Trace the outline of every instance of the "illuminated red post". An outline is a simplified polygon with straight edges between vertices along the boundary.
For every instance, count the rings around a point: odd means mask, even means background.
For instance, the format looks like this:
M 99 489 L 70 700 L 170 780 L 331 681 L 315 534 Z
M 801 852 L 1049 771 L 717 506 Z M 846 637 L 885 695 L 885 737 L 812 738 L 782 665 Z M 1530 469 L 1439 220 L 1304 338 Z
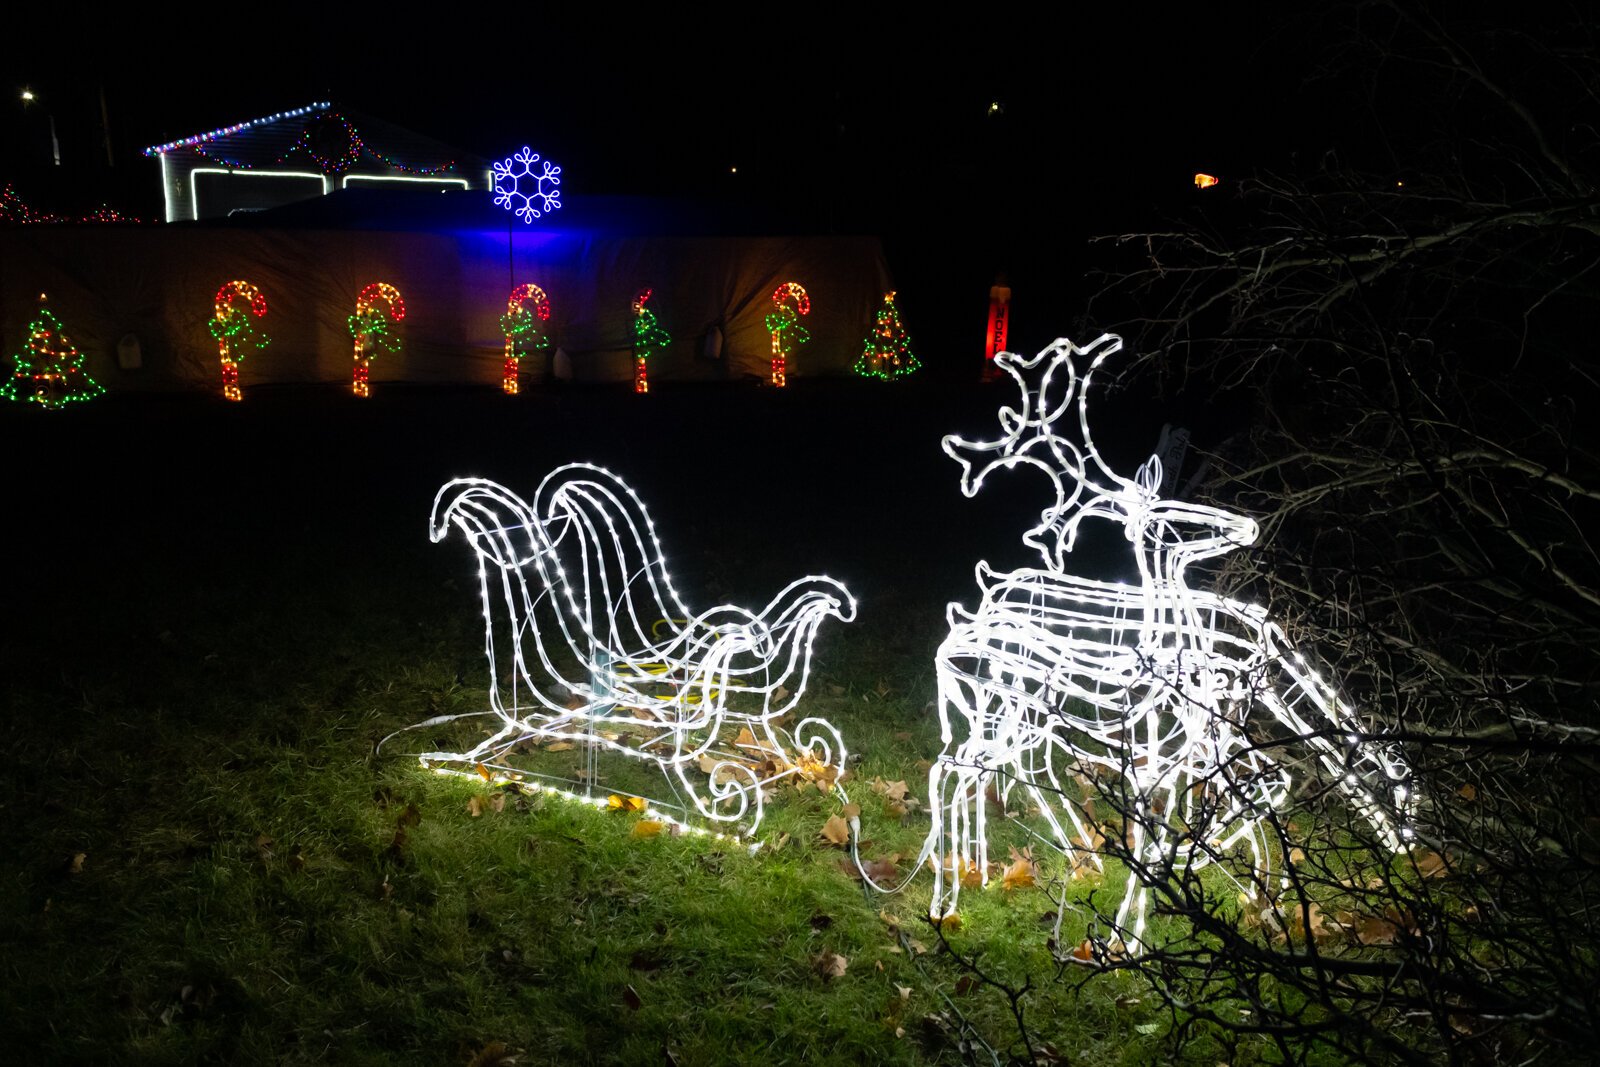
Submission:
M 986 381 L 994 380 L 998 374 L 994 361 L 997 354 L 1007 350 L 1007 344 L 1011 291 L 1002 273 L 991 288 L 985 347 L 985 362 L 982 379 Z

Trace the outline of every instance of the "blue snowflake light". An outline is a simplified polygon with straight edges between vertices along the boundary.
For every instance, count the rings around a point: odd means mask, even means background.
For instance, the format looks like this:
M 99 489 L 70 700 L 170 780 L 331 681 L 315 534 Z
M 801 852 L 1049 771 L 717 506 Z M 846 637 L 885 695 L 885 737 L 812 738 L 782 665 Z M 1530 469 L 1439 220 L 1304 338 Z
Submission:
M 512 211 L 526 223 L 530 224 L 544 214 L 562 207 L 560 197 L 561 169 L 524 146 L 521 151 L 493 165 L 495 204 Z

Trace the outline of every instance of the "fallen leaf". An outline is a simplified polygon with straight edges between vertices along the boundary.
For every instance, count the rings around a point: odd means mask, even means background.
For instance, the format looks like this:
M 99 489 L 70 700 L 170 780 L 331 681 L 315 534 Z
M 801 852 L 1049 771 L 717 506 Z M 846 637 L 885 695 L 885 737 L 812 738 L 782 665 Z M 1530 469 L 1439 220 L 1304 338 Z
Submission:
M 1448 861 L 1440 854 L 1432 850 L 1424 848 L 1412 851 L 1408 857 L 1419 875 L 1424 878 L 1433 878 L 1442 877 L 1450 873 L 1450 867 Z
M 607 798 L 607 806 L 609 810 L 624 812 L 644 812 L 648 806 L 648 802 L 645 798 L 634 796 L 625 796 L 611 793 Z
M 826 981 L 843 977 L 846 972 L 848 961 L 846 957 L 830 951 L 825 950 L 812 959 L 813 968 Z
M 479 795 L 475 795 L 469 798 L 468 805 L 468 812 L 471 817 L 476 818 L 481 816 L 485 811 L 487 806 L 483 797 Z
M 263 862 L 271 860 L 274 854 L 273 848 L 274 840 L 271 836 L 263 833 L 258 835 L 255 841 L 255 846 L 259 856 Z
M 658 836 L 666 831 L 668 824 L 662 821 L 647 819 L 641 819 L 632 826 L 632 837 L 645 838 Z
M 1464 783 L 1458 791 L 1458 795 L 1467 802 L 1471 802 L 1476 800 L 1478 792 L 1475 786 L 1470 783 Z
M 984 871 L 980 865 L 961 858 L 958 862 L 960 884 L 965 888 L 981 888 L 985 885 Z
M 911 987 L 904 986 L 896 984 L 895 987 L 902 1001 L 908 1001 L 913 991 Z
M 818 931 L 825 930 L 831 927 L 833 923 L 832 916 L 820 913 L 812 915 L 809 921 L 812 929 Z
M 1003 888 L 1008 891 L 1036 886 L 1038 871 L 1030 853 L 1026 851 L 1020 853 L 1013 847 L 1010 851 L 1014 861 L 1006 867 L 1003 876 Z
M 557 741 L 547 745 L 545 751 L 555 753 L 571 750 L 576 747 L 574 743 L 570 741 Z
M 490 797 L 489 804 L 492 809 L 497 812 L 503 812 L 508 798 L 504 792 L 499 792 Z
M 878 915 L 881 920 L 893 930 L 898 930 L 900 925 L 898 918 L 889 913 L 884 909 L 880 909 Z
M 487 1044 L 473 1056 L 467 1067 L 511 1067 L 515 1062 L 515 1057 L 512 1049 L 503 1042 L 494 1041 Z
M 963 922 L 959 914 L 953 912 L 940 917 L 929 919 L 934 926 L 946 932 L 953 932 L 961 929 Z
M 965 996 L 980 986 L 980 982 L 975 976 L 968 974 L 959 978 L 955 984 L 954 991 L 957 996 Z
M 67 873 L 71 875 L 76 875 L 82 873 L 87 856 L 85 852 L 78 852 L 73 854 L 67 865 Z
M 487 782 L 493 782 L 493 774 L 482 762 L 475 764 L 477 773 Z
M 845 820 L 859 818 L 860 814 L 860 809 L 859 805 L 850 803 L 842 805 L 840 814 Z
M 850 834 L 849 827 L 845 820 L 836 815 L 829 818 L 818 835 L 830 844 L 840 848 L 848 843 Z

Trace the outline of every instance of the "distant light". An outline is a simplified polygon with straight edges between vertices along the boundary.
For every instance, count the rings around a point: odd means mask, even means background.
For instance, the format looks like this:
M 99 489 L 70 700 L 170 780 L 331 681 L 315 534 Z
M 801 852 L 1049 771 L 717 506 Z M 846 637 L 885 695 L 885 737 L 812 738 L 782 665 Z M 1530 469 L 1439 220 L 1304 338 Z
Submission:
M 37 98 L 34 93 L 29 89 L 25 88 L 21 92 L 21 99 L 24 103 L 33 101 Z
M 738 174 L 738 168 L 736 165 L 730 167 L 730 174 Z
M 1206 173 L 1200 172 L 1196 172 L 1194 176 L 1194 184 L 1197 189 L 1204 189 L 1216 186 L 1220 184 L 1220 179 L 1216 176 Z
M 1398 181 L 1397 179 L 1396 186 L 1397 187 L 1401 187 L 1405 186 L 1403 181 Z
M 1002 105 L 999 101 L 991 101 L 987 109 L 987 115 L 994 115 L 1003 114 L 1004 110 Z

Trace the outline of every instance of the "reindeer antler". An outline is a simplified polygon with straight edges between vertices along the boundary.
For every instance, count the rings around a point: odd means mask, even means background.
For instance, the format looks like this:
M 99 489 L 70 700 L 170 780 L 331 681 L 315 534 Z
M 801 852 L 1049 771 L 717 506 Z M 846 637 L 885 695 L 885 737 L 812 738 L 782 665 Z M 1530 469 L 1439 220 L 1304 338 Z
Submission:
M 1079 520 L 1087 514 L 1111 514 L 1098 506 L 1113 491 L 1101 487 L 1090 478 L 1090 461 L 1122 487 L 1127 481 L 1116 477 L 1096 454 L 1088 435 L 1085 396 L 1091 372 L 1122 347 L 1121 337 L 1105 333 L 1084 347 L 1062 337 L 1031 357 L 1005 351 L 996 357 L 996 364 L 1016 382 L 1021 394 L 1020 406 L 1003 406 L 999 413 L 1002 436 L 994 441 L 973 441 L 953 434 L 942 439 L 943 450 L 962 466 L 961 487 L 964 496 L 973 497 L 993 470 L 1028 465 L 1045 472 L 1055 490 L 1055 502 L 1041 511 L 1040 521 L 1023 536 L 1024 543 L 1038 550 L 1051 567 L 1061 569 L 1063 554 L 1072 550 Z M 1076 400 L 1083 446 L 1056 432 Z M 1089 358 L 1088 369 L 1080 375 L 1074 357 Z

